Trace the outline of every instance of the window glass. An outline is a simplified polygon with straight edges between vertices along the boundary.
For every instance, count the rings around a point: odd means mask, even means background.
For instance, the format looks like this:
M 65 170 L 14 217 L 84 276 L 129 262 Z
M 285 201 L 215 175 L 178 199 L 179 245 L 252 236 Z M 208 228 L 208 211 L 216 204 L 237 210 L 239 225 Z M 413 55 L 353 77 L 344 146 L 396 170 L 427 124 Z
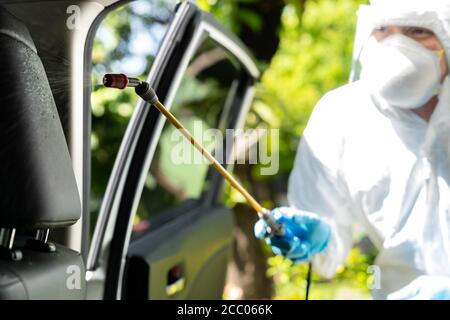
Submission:
M 225 126 L 222 122 L 226 116 L 226 111 L 230 105 L 239 74 L 238 66 L 225 50 L 210 40 L 206 40 L 200 47 L 190 62 L 175 96 L 171 111 L 193 136 L 212 153 L 218 150 L 217 147 L 222 146 L 225 132 Z M 163 221 L 167 221 L 173 210 L 185 202 L 199 199 L 208 186 L 206 179 L 209 164 L 181 133 L 170 123 L 166 121 L 153 158 L 145 183 L 142 195 L 138 206 L 133 230 L 135 234 L 156 226 Z
M 146 78 L 169 25 L 175 1 L 147 0 L 138 0 L 117 8 L 110 12 L 101 23 L 95 36 L 92 54 L 92 89 L 91 100 L 92 122 L 91 145 L 91 200 L 90 204 L 91 216 L 91 232 L 94 228 L 100 206 L 115 159 L 126 128 L 138 99 L 133 90 L 115 90 L 102 87 L 102 78 L 104 74 L 109 72 L 126 74 L 143 79 Z

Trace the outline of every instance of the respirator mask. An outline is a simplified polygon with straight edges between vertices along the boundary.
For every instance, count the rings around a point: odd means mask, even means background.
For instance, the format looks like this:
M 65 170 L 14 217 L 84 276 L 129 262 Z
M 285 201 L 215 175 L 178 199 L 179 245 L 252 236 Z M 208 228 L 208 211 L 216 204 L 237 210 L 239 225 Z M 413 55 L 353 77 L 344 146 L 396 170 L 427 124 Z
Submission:
M 392 106 L 405 109 L 413 109 L 421 107 L 428 102 L 431 98 L 439 93 L 441 86 L 441 69 L 440 64 L 443 54 L 443 50 L 439 51 L 435 51 L 428 49 L 413 39 L 401 34 L 395 34 L 385 38 L 379 42 L 373 37 L 369 38 L 361 53 L 360 60 L 362 68 L 360 79 L 367 84 L 371 93 L 379 96 L 384 99 Z

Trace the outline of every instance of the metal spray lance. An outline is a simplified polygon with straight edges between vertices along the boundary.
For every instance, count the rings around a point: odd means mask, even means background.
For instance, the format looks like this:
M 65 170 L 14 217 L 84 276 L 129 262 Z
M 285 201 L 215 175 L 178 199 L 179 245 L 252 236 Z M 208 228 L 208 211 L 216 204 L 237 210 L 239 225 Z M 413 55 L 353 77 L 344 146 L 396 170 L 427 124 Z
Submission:
M 158 109 L 183 135 L 213 166 L 230 184 L 235 189 L 244 197 L 250 206 L 254 208 L 260 218 L 264 219 L 269 227 L 266 234 L 267 238 L 274 235 L 283 236 L 285 232 L 283 225 L 275 221 L 269 210 L 261 206 L 247 190 L 218 162 L 192 135 L 164 105 L 159 100 L 154 89 L 147 82 L 134 78 L 129 77 L 123 74 L 106 74 L 103 79 L 104 86 L 112 88 L 123 89 L 127 87 L 134 87 L 136 93 L 143 99 Z

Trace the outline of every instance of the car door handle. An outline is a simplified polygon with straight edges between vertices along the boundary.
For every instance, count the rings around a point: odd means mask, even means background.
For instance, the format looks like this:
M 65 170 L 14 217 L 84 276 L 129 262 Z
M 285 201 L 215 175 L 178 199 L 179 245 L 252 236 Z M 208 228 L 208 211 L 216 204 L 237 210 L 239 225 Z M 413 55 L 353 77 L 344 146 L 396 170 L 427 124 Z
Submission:
M 169 270 L 167 274 L 167 278 L 166 293 L 168 297 L 171 297 L 182 291 L 185 287 L 185 282 L 184 271 L 182 265 L 176 265 Z
M 170 284 L 169 283 L 166 287 L 166 292 L 167 296 L 171 297 L 175 295 L 183 290 L 185 286 L 185 278 L 183 277 Z

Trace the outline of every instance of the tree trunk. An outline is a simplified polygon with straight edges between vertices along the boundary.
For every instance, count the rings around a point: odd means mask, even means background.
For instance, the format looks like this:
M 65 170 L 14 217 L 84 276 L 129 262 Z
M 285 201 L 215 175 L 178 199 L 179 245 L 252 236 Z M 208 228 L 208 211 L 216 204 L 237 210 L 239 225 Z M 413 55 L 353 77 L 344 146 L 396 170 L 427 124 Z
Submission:
M 234 231 L 234 240 L 233 258 L 228 268 L 228 275 L 226 293 L 227 297 L 233 299 L 270 299 L 273 294 L 273 283 L 272 279 L 266 276 L 267 264 L 267 256 L 262 249 L 262 243 L 253 236 L 253 228 L 254 224 L 257 220 L 257 216 L 252 209 L 245 204 L 237 204 L 234 209 L 234 213 L 236 225 Z
M 253 209 L 245 204 L 239 204 L 234 207 L 235 223 L 235 241 L 233 258 L 229 265 L 227 283 L 224 294 L 229 298 L 236 299 L 271 299 L 274 293 L 273 280 L 266 275 L 268 254 L 263 249 L 263 243 L 254 237 L 253 227 L 258 218 Z M 240 3 L 239 8 L 252 11 L 260 16 L 263 22 L 260 30 L 256 31 L 243 23 L 239 36 L 259 61 L 269 62 L 277 50 L 280 42 L 279 33 L 281 26 L 281 15 L 287 0 L 274 0 L 272 1 L 259 1 Z M 270 181 L 253 181 L 251 173 L 251 165 L 235 165 L 235 173 L 241 182 L 245 182 L 250 185 L 249 191 L 259 201 L 270 199 L 274 203 L 278 203 L 281 191 L 285 191 L 285 188 L 271 188 Z M 306 0 L 290 1 L 295 7 L 300 19 L 304 11 Z M 277 184 L 279 179 L 271 182 Z

